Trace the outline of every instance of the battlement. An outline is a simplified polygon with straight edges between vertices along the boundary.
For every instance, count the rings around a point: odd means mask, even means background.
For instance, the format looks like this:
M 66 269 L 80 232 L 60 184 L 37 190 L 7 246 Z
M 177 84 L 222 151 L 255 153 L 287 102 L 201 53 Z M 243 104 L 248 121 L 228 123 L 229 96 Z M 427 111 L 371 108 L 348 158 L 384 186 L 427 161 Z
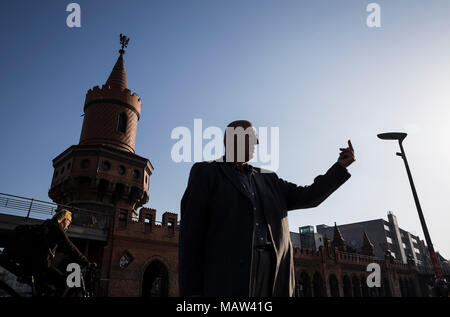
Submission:
M 165 226 L 175 226 L 177 225 L 178 215 L 179 214 L 168 212 L 167 211 L 163 213 L 162 218 L 162 225 Z
M 105 84 L 101 88 L 98 86 L 93 87 L 93 88 L 88 90 L 86 94 L 85 102 L 85 106 L 94 101 L 101 100 L 117 100 L 132 106 L 140 113 L 141 111 L 141 99 L 136 93 L 132 93 L 129 89 L 118 90 L 118 89 Z
M 321 256 L 321 251 L 315 251 L 311 249 L 304 248 L 294 247 L 294 257 L 300 256 L 298 257 L 305 256 L 311 256 L 316 257 Z
M 146 208 L 144 207 L 139 210 L 139 215 L 137 219 L 134 213 L 121 210 L 119 212 L 116 216 L 115 226 L 116 234 L 136 237 L 136 239 L 147 239 L 156 240 L 177 242 L 179 229 L 178 220 L 178 216 L 176 213 L 168 212 L 164 212 L 162 216 L 162 222 L 156 222 L 156 210 L 151 208 Z
M 156 209 L 148 208 L 143 207 L 142 209 L 141 207 L 139 214 L 139 218 L 138 222 L 143 223 L 147 223 L 153 225 L 155 225 L 156 213 Z

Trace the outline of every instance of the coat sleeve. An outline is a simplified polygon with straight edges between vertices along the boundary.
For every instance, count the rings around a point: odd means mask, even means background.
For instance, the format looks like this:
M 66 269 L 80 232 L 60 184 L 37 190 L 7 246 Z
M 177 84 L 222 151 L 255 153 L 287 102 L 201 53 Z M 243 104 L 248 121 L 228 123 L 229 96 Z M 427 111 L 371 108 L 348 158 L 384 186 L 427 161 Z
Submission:
M 287 210 L 303 209 L 315 207 L 319 205 L 338 188 L 349 179 L 351 175 L 348 172 L 346 168 L 339 163 L 335 163 L 324 175 L 320 175 L 315 178 L 313 184 L 306 186 L 299 186 L 277 177 L 277 183 L 283 193 L 287 206 Z
M 87 265 L 88 261 L 87 257 L 82 254 L 79 250 L 72 242 L 59 224 L 55 223 L 57 224 L 52 224 L 55 233 L 58 246 L 62 248 L 64 251 L 64 253 L 69 254 L 79 261 L 81 265 Z
M 190 173 L 187 187 L 181 201 L 181 206 L 180 210 L 181 214 L 179 237 L 179 280 L 180 296 L 203 296 L 203 276 L 204 254 L 204 247 L 207 225 L 207 204 L 209 192 L 209 183 L 206 163 L 195 163 L 192 167 Z

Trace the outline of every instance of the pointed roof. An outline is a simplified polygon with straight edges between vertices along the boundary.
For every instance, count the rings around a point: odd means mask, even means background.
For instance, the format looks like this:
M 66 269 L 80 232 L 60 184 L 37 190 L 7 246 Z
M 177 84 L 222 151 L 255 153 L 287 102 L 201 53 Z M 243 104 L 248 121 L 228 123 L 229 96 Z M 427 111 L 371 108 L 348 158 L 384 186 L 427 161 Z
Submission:
M 369 246 L 373 248 L 374 247 L 369 238 L 366 232 L 367 231 L 364 231 L 363 242 L 363 246 Z
M 363 244 L 361 249 L 364 254 L 366 255 L 373 256 L 374 254 L 374 246 L 371 242 L 366 232 L 367 231 L 364 231 L 363 240 Z
M 344 240 L 340 231 L 335 221 L 334 234 L 333 241 L 336 245 L 336 243 L 341 243 L 346 241 Z
M 335 221 L 334 233 L 333 242 L 333 246 L 338 248 L 338 250 L 346 252 L 347 251 L 347 247 L 346 242 L 342 236 L 342 235 Z
M 117 87 L 121 89 L 121 90 L 126 89 L 128 89 L 124 62 L 123 58 L 124 50 L 119 50 L 120 54 L 118 59 L 117 60 L 111 73 L 106 82 L 106 85 L 108 85 L 112 87 Z

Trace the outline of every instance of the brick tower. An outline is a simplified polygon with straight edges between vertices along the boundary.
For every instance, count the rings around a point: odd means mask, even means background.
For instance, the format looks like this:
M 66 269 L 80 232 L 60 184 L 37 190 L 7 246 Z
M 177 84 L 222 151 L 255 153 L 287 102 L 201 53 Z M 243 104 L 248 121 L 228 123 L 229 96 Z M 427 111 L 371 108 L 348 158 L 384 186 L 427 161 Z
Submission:
M 107 282 L 110 277 L 111 255 L 117 223 L 123 218 L 137 221 L 138 208 L 148 202 L 149 178 L 153 171 L 150 161 L 135 154 L 135 143 L 137 126 L 141 111 L 141 99 L 128 89 L 123 56 L 129 39 L 121 34 L 120 38 L 122 47 L 119 51 L 119 56 L 106 82 L 101 88 L 97 86 L 87 92 L 84 105 L 84 117 L 79 144 L 71 146 L 53 160 L 54 172 L 48 196 L 56 203 L 74 207 L 73 223 L 72 230 L 79 230 L 81 248 L 94 261 L 100 264 L 101 280 L 106 281 L 102 289 L 108 289 Z M 74 208 L 83 208 L 83 213 Z

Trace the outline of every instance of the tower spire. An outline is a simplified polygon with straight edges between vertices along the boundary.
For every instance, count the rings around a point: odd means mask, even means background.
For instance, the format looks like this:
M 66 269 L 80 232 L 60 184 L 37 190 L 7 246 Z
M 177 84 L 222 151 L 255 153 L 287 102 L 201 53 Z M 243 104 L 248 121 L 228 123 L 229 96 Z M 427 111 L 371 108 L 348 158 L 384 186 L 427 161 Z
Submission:
M 129 42 L 129 38 L 122 34 L 120 34 L 120 40 L 121 48 L 119 51 L 119 56 L 117 61 L 113 68 L 113 69 L 106 82 L 106 85 L 113 87 L 117 87 L 121 89 L 128 89 L 124 62 L 123 57 L 125 53 L 125 49 Z
M 91 144 L 106 144 L 111 147 L 129 152 L 134 153 L 137 124 L 140 116 L 141 108 L 141 100 L 136 93 L 132 93 L 128 87 L 123 57 L 129 39 L 121 34 L 120 41 L 121 45 L 120 54 L 106 82 L 102 87 L 96 86 L 88 91 L 86 95 L 85 104 L 83 109 L 85 114 L 79 143 L 80 145 Z
M 364 255 L 370 256 L 374 256 L 374 246 L 371 242 L 366 232 L 367 231 L 364 231 L 363 240 L 363 244 L 361 250 Z
M 122 34 L 120 34 L 120 38 L 121 48 L 119 51 L 119 52 L 122 56 L 125 52 L 124 47 L 125 49 L 128 45 L 130 39 L 126 36 Z
M 344 239 L 335 221 L 334 231 L 333 244 L 333 246 L 338 248 L 338 250 L 343 251 L 347 251 L 346 241 Z

